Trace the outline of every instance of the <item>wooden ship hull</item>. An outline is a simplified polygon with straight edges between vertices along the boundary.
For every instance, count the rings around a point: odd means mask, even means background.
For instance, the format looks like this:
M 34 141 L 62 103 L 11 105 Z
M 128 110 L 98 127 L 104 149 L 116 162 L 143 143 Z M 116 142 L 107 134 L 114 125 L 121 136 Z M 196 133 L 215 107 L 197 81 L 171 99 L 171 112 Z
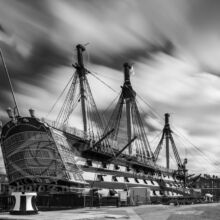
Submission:
M 90 146 L 90 139 L 83 137 L 83 133 L 76 129 L 70 128 L 63 130 L 51 126 L 47 123 L 33 117 L 23 117 L 14 122 L 9 122 L 3 127 L 2 134 L 2 148 L 5 165 L 10 185 L 25 191 L 29 190 L 41 193 L 64 193 L 68 192 L 79 193 L 85 193 L 91 190 L 96 190 L 104 196 L 114 196 L 120 191 L 129 191 L 130 188 L 137 187 L 145 187 L 149 189 L 150 197 L 154 201 L 156 197 L 159 200 L 163 197 L 175 198 L 190 195 L 190 190 L 184 186 L 183 176 L 176 176 L 174 170 L 164 168 L 150 162 L 146 163 L 139 161 L 134 157 L 128 157 L 122 154 L 120 158 L 112 160 L 113 155 L 112 151 L 108 150 L 95 149 Z M 72 130 L 71 134 L 68 130 Z M 115 150 L 115 154 L 119 151 Z
M 172 136 L 169 126 L 168 114 L 166 114 L 164 130 L 160 143 L 153 154 L 149 145 L 135 100 L 136 94 L 131 86 L 130 81 L 129 65 L 125 63 L 125 80 L 118 103 L 109 121 L 107 126 L 102 125 L 99 114 L 91 120 L 90 125 L 96 132 L 90 133 L 88 128 L 89 124 L 88 122 L 91 112 L 86 112 L 86 107 L 89 97 L 92 100 L 90 104 L 97 110 L 86 78 L 86 74 L 91 72 L 84 68 L 82 57 L 82 52 L 86 49 L 81 45 L 77 45 L 78 59 L 78 63 L 73 65 L 76 69 L 76 73 L 64 104 L 56 121 L 53 123 L 45 120 L 41 120 L 35 117 L 33 110 L 30 110 L 30 116 L 26 117 L 22 117 L 11 110 L 7 110 L 11 120 L 2 127 L 1 142 L 3 156 L 9 183 L 15 190 L 26 191 L 35 191 L 39 194 L 62 194 L 90 195 L 95 193 L 104 197 L 116 197 L 122 192 L 126 192 L 128 197 L 132 188 L 144 188 L 148 189 L 148 196 L 151 202 L 161 202 L 163 198 L 172 198 L 191 197 L 192 194 L 186 183 L 186 174 L 185 163 L 181 162 L 180 158 L 176 158 L 179 166 L 176 170 L 169 169 L 169 162 L 167 168 L 158 166 L 156 162 L 161 148 L 161 143 L 166 136 L 166 144 Z M 80 85 L 80 98 L 83 116 L 84 132 L 68 126 L 69 112 L 72 112 L 71 106 L 77 85 Z M 118 141 L 119 121 L 120 119 L 118 115 L 122 114 L 123 105 L 126 105 L 126 109 L 127 135 L 126 133 L 127 143 L 124 147 Z

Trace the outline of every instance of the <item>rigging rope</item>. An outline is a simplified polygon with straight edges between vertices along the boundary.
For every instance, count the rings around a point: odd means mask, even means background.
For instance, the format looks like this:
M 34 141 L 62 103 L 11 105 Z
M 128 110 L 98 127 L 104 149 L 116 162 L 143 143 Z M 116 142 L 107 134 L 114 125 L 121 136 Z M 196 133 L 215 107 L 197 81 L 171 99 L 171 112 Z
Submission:
M 192 149 L 194 149 L 197 154 L 199 151 L 201 158 L 202 159 L 204 160 L 209 163 L 207 164 L 214 168 L 214 170 L 217 169 L 219 169 L 219 165 L 215 164 L 216 163 L 212 161 L 214 160 L 210 158 L 205 154 L 204 153 L 204 152 L 199 149 L 197 148 L 199 147 L 194 147 L 194 145 Z M 183 144 L 185 145 L 186 143 L 190 143 L 190 145 L 192 145 L 183 135 L 183 137 L 179 135 L 175 132 L 172 133 L 177 136 L 179 141 Z M 215 173 L 217 172 L 215 171 L 214 171 Z M 191 168 L 190 170 L 192 170 Z M 192 156 L 192 153 L 191 154 Z M 204 173 L 204 170 L 203 171 Z
M 141 102 L 143 102 L 151 109 L 154 116 L 156 116 L 156 119 L 157 117 L 160 121 L 160 123 L 164 123 L 164 118 L 163 117 L 158 114 L 160 113 L 156 113 L 158 112 L 147 102 L 139 95 L 137 93 L 137 97 L 141 100 L 143 101 Z
M 72 106 L 74 106 L 71 104 L 73 104 L 76 92 L 76 89 L 78 82 L 77 74 L 76 71 L 73 77 L 73 80 L 69 90 L 59 113 L 56 120 L 56 125 L 57 125 L 61 124 L 62 126 L 66 121 L 67 123 L 68 115 L 69 113 Z
M 117 100 L 118 100 L 118 99 L 120 95 L 121 94 L 117 94 L 117 95 L 109 105 L 110 106 L 106 106 L 108 107 L 103 111 L 103 115 L 105 115 L 110 108 L 111 107 L 112 107 L 114 102 Z
M 58 102 L 64 93 L 68 86 L 72 80 L 74 76 L 75 75 L 72 75 L 69 80 L 65 87 L 62 91 L 61 94 L 60 94 L 55 102 L 45 117 L 46 119 L 48 117 L 50 113 L 51 113 Z
M 162 134 L 163 131 L 161 129 L 161 131 L 157 133 L 159 134 L 156 134 L 152 140 L 148 142 L 150 143 L 151 143 L 151 144 L 156 142 L 156 139 L 158 142 L 158 139 Z
M 179 136 L 186 140 L 193 148 L 199 152 L 200 152 L 201 155 L 203 155 L 203 158 L 210 163 L 213 163 L 213 160 L 206 155 L 202 150 L 190 141 L 185 137 L 182 135 L 181 134 L 175 127 L 176 126 L 172 126 L 176 132 L 177 133 L 179 133 Z M 138 97 L 151 109 L 153 114 L 158 118 L 160 122 L 165 120 L 157 113 L 153 107 L 140 96 L 137 94 Z M 213 164 L 211 165 L 214 166 L 215 166 L 219 168 L 220 163 L 219 165 Z M 173 129 L 172 130 L 173 132 Z M 215 161 L 214 162 L 215 164 Z
M 144 142 L 145 144 L 145 148 L 146 146 L 148 150 L 147 150 L 149 153 L 150 158 L 153 154 L 150 147 L 149 142 L 145 133 L 143 124 L 142 123 L 141 117 L 137 107 L 136 105 L 136 112 L 137 120 L 137 124 L 139 124 L 140 128 L 139 134 L 143 137 L 141 138 Z M 90 72 L 93 76 L 105 85 L 113 91 L 116 92 L 118 91 L 115 90 L 99 78 L 94 74 L 95 73 Z M 115 133 L 118 132 L 118 128 L 115 132 Z M 142 99 L 143 103 L 145 101 L 140 97 Z M 152 108 L 149 104 L 147 105 L 150 106 Z M 117 139 L 116 136 L 115 138 Z
M 94 77 L 101 82 L 110 89 L 114 92 L 118 94 L 118 92 L 106 83 L 94 74 L 93 72 L 89 71 L 90 74 Z
M 164 122 L 164 120 L 151 105 L 151 104 L 145 101 L 141 96 L 137 94 L 137 97 L 151 109 L 151 111 L 156 118 L 158 118 L 160 122 Z M 183 135 L 182 138 L 183 138 L 201 154 L 207 161 L 212 162 L 213 162 L 205 153 L 190 141 L 186 138 Z M 69 84 L 73 78 L 73 76 L 71 76 L 71 77 L 64 89 L 46 116 L 47 118 L 49 115 L 53 110 L 64 93 Z M 118 94 L 118 92 L 102 80 L 96 75 L 98 75 L 97 73 L 93 71 L 91 72 L 89 71 L 90 74 L 106 86 L 114 92 Z M 117 113 L 117 118 L 116 116 L 115 120 L 119 119 L 120 122 L 122 111 L 121 107 L 118 115 Z M 102 121 L 99 119 L 102 117 L 98 116 L 100 117 L 93 119 L 90 117 L 92 120 L 90 121 L 93 121 L 94 119 L 95 122 L 100 121 L 98 122 Z M 140 113 L 138 113 L 138 118 L 140 117 Z M 70 111 L 70 106 L 67 106 Z M 97 110 L 97 108 L 95 105 L 95 110 Z M 143 127 L 145 126 L 141 125 L 141 129 Z M 219 167 L 215 164 L 213 166 Z M 88 61 L 89 59 L 89 53 L 88 55 Z M 92 111 L 92 108 L 90 108 L 90 111 Z M 89 125 L 92 127 L 92 124 Z M 106 111 L 109 107 L 105 110 Z M 116 99 L 118 97 L 117 95 Z M 137 120 L 140 121 L 140 120 L 141 119 Z M 91 102 L 90 105 L 92 104 Z M 67 114 L 66 116 L 68 116 Z M 91 114 L 90 116 L 92 116 Z M 117 110 L 117 107 L 116 108 Z
M 213 160 L 209 158 L 206 154 L 195 145 L 193 143 L 183 136 L 178 132 L 177 133 L 177 129 L 175 129 L 176 132 L 175 133 L 176 135 L 183 139 L 187 142 L 193 147 L 194 147 L 194 149 L 200 153 L 203 157 L 205 159 L 207 160 L 205 161 L 212 162 L 213 162 Z

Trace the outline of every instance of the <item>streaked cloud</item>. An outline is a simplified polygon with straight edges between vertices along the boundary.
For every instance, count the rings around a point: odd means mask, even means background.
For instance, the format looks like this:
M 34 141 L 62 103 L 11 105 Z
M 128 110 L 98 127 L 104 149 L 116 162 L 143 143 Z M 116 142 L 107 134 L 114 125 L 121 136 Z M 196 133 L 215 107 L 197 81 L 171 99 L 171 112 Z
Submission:
M 220 94 L 219 81 L 220 68 L 219 63 L 220 56 L 219 19 L 219 2 L 215 0 L 211 2 L 201 0 L 189 1 L 183 1 L 169 0 L 165 1 L 153 0 L 138 0 L 106 1 L 96 0 L 60 1 L 56 0 L 38 1 L 18 1 L 6 0 L 0 2 L 0 45 L 4 53 L 6 61 L 15 89 L 19 105 L 24 115 L 29 107 L 36 108 L 37 114 L 45 116 L 72 74 L 71 64 L 75 62 L 76 58 L 74 47 L 77 43 L 88 44 L 85 56 L 85 62 L 87 67 L 97 73 L 98 77 L 109 84 L 114 90 L 119 91 L 123 80 L 123 63 L 127 61 L 134 63 L 135 76 L 132 77 L 133 86 L 140 96 L 149 101 L 151 105 L 162 117 L 165 112 L 173 113 L 171 119 L 178 129 L 211 158 L 215 161 L 220 154 L 218 149 L 219 141 L 220 120 L 218 114 Z M 115 97 L 115 93 L 108 88 L 104 88 L 103 84 L 89 76 L 93 92 L 99 108 L 103 112 Z M 151 109 L 140 100 L 141 113 L 149 129 L 149 138 L 153 137 L 163 125 L 152 115 Z M 9 87 L 5 76 L 1 73 L 0 84 L 0 119 L 6 118 L 4 109 L 13 104 L 10 97 Z M 191 168 L 199 171 L 197 161 L 188 159 Z M 55 117 L 61 104 L 59 102 L 56 110 L 51 113 L 50 118 Z M 210 164 L 209 171 L 218 173 L 218 169 Z M 1 64 L 0 71 L 4 73 Z M 181 152 L 184 147 L 179 146 Z

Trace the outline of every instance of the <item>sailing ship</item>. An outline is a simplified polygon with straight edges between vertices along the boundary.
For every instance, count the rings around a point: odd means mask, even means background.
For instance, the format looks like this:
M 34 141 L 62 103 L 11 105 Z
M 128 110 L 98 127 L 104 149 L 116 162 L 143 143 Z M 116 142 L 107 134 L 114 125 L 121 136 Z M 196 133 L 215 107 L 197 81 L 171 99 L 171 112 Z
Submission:
M 111 116 L 107 123 L 99 112 L 93 97 L 87 76 L 91 72 L 85 68 L 83 60 L 83 54 L 86 48 L 82 45 L 76 45 L 78 63 L 72 64 L 76 70 L 72 78 L 72 81 L 64 102 L 55 122 L 50 122 L 45 119 L 40 119 L 35 116 L 34 110 L 30 109 L 30 116 L 21 116 L 17 108 L 7 110 L 10 120 L 2 126 L 1 141 L 2 151 L 7 175 L 11 186 L 24 186 L 23 190 L 27 190 L 41 192 L 50 192 L 55 189 L 59 191 L 59 189 L 68 188 L 69 192 L 82 193 L 94 189 L 104 196 L 111 196 L 116 195 L 122 191 L 128 191 L 134 187 L 141 187 L 149 189 L 150 198 L 175 197 L 190 196 L 191 192 L 186 182 L 187 172 L 186 166 L 187 160 L 182 161 L 178 153 L 172 134 L 169 122 L 169 114 L 165 113 L 165 123 L 161 138 L 155 152 L 152 152 L 141 116 L 136 101 L 136 93 L 132 87 L 130 78 L 131 66 L 127 63 L 124 64 L 124 82 L 116 105 L 112 112 Z M 68 121 L 75 107 L 79 102 L 81 105 L 83 127 L 82 131 L 73 127 L 69 126 Z M 166 145 L 166 157 L 167 167 L 157 165 L 158 156 L 165 141 Z M 171 169 L 169 159 L 169 151 L 171 145 L 172 147 L 177 164 L 177 169 Z

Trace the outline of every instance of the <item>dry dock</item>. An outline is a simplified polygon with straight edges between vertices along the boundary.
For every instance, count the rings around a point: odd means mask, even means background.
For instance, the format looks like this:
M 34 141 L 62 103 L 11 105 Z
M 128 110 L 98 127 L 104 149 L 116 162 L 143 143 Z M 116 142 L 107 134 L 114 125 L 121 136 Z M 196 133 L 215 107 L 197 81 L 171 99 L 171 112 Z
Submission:
M 21 220 L 42 220 L 84 220 L 95 219 L 99 220 L 112 219 L 124 219 L 139 220 L 143 219 L 154 220 L 205 220 L 209 219 L 214 220 L 219 220 L 220 212 L 220 203 L 213 203 L 211 204 L 201 204 L 182 206 L 176 206 L 154 205 L 146 205 L 135 207 L 123 207 L 117 208 L 113 207 L 89 208 L 77 209 L 73 210 L 69 210 L 49 211 L 41 212 L 37 215 L 27 216 L 14 216 L 7 213 L 0 213 L 0 220 L 16 220 L 14 219 Z

